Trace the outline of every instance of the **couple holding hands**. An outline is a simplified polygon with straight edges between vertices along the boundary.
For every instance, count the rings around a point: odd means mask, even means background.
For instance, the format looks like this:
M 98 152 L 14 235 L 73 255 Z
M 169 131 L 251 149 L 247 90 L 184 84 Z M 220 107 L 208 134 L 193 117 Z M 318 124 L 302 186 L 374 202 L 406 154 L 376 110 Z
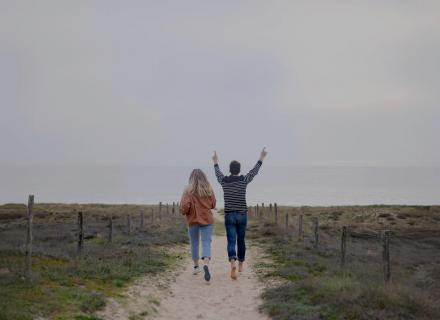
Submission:
M 246 246 L 245 245 L 245 236 L 247 221 L 247 215 L 246 190 L 247 186 L 257 174 L 268 152 L 263 148 L 258 161 L 252 169 L 245 175 L 240 175 L 241 164 L 235 160 L 231 162 L 229 167 L 230 175 L 225 176 L 221 171 L 218 164 L 218 157 L 215 151 L 213 158 L 215 173 L 218 181 L 223 188 L 224 196 L 225 227 L 227 238 L 227 252 L 231 268 L 230 276 L 233 280 L 237 280 L 237 260 L 238 262 L 238 272 L 242 272 L 245 259 Z M 204 278 L 208 283 L 211 278 L 209 267 L 209 263 L 211 259 L 211 242 L 214 219 L 211 210 L 216 207 L 216 199 L 212 188 L 204 172 L 200 169 L 195 169 L 191 172 L 188 184 L 185 189 L 182 196 L 180 209 L 182 214 L 186 217 L 188 225 L 188 232 L 190 241 L 192 257 L 194 264 L 193 274 L 196 275 L 202 271 L 199 265 L 199 244 L 201 238 L 202 252 L 201 259 L 203 263 Z

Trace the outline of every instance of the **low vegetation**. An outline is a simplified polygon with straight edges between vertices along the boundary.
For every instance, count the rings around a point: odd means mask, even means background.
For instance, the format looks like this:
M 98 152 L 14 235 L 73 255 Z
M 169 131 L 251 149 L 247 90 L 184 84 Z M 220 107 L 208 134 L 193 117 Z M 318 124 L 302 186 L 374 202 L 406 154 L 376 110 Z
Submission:
M 440 295 L 440 207 L 376 206 L 356 207 L 314 207 L 300 208 L 284 207 L 278 208 L 278 224 L 275 223 L 274 211 L 265 210 L 262 216 L 250 218 L 248 235 L 265 251 L 269 262 L 260 261 L 255 267 L 267 287 L 263 294 L 263 309 L 276 320 L 325 319 L 440 319 L 440 309 L 438 303 Z M 382 263 L 382 253 L 381 230 L 391 230 L 390 252 L 391 256 L 391 280 L 385 285 Z M 343 269 L 340 260 L 341 255 L 340 244 L 342 226 L 348 226 L 347 254 L 345 266 Z M 311 220 L 319 215 L 320 224 L 318 249 L 314 247 L 314 237 Z M 298 229 L 299 215 L 303 215 L 304 237 L 300 238 Z M 285 214 L 289 215 L 289 227 L 285 228 Z
M 26 207 L 22 205 L 8 204 L 0 207 L 0 319 L 34 319 L 39 317 L 54 319 L 97 319 L 95 312 L 103 308 L 108 297 L 118 297 L 135 278 L 147 274 L 155 274 L 171 268 L 182 257 L 178 250 L 169 250 L 170 247 L 187 242 L 186 229 L 183 219 L 169 207 L 169 213 L 164 206 L 160 215 L 158 207 L 126 205 L 91 205 L 39 204 L 35 205 L 33 258 L 32 275 L 30 281 L 23 277 L 24 257 L 24 239 L 26 227 Z M 76 211 L 84 211 L 85 244 L 81 254 L 77 254 L 77 244 L 78 232 Z M 109 216 L 113 216 L 113 238 L 111 244 L 108 240 L 109 228 Z M 144 218 L 144 227 L 140 228 L 140 213 L 142 209 L 145 213 Z M 128 214 L 131 214 L 131 231 L 128 230 Z

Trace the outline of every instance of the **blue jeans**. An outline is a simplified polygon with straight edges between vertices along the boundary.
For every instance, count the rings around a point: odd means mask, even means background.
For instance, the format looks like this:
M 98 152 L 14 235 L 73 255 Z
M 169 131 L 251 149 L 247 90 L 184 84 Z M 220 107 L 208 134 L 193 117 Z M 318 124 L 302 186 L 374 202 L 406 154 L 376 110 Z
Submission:
M 229 260 L 235 260 L 244 261 L 245 259 L 246 246 L 245 245 L 245 236 L 247 221 L 247 213 L 233 212 L 229 212 L 225 214 L 225 225 L 227 237 L 227 249 Z M 237 245 L 237 251 L 235 250 Z
M 190 240 L 191 248 L 192 260 L 199 260 L 199 239 L 201 236 L 202 244 L 202 258 L 211 258 L 211 247 L 213 224 L 205 225 L 201 225 L 195 224 L 197 225 L 189 225 L 188 232 Z

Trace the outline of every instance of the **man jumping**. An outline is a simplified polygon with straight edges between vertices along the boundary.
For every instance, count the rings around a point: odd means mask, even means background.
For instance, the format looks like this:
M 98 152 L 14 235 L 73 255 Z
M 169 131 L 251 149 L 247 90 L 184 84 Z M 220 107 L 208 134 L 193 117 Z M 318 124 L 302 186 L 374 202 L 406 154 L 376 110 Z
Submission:
M 239 261 L 238 271 L 241 272 L 243 269 L 243 263 L 245 259 L 245 253 L 246 249 L 245 242 L 245 234 L 247 222 L 247 215 L 246 190 L 247 186 L 257 174 L 267 153 L 264 147 L 258 161 L 252 170 L 244 176 L 240 175 L 241 164 L 237 161 L 230 162 L 230 176 L 224 176 L 219 167 L 218 162 L 218 157 L 215 150 L 213 158 L 214 163 L 215 173 L 218 181 L 222 186 L 224 194 L 224 199 L 225 225 L 227 237 L 227 249 L 229 260 L 231 264 L 231 279 L 237 280 L 236 261 Z

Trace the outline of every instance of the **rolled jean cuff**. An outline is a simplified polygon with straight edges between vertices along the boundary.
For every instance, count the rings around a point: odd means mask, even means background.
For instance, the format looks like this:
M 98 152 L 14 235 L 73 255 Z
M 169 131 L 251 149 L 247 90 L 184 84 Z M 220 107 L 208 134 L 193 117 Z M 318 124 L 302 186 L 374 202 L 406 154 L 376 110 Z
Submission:
M 237 256 L 230 256 L 229 259 L 229 261 L 235 260 L 234 261 L 238 260 Z
M 239 262 L 244 262 L 245 261 L 244 257 L 243 259 L 238 259 Z

